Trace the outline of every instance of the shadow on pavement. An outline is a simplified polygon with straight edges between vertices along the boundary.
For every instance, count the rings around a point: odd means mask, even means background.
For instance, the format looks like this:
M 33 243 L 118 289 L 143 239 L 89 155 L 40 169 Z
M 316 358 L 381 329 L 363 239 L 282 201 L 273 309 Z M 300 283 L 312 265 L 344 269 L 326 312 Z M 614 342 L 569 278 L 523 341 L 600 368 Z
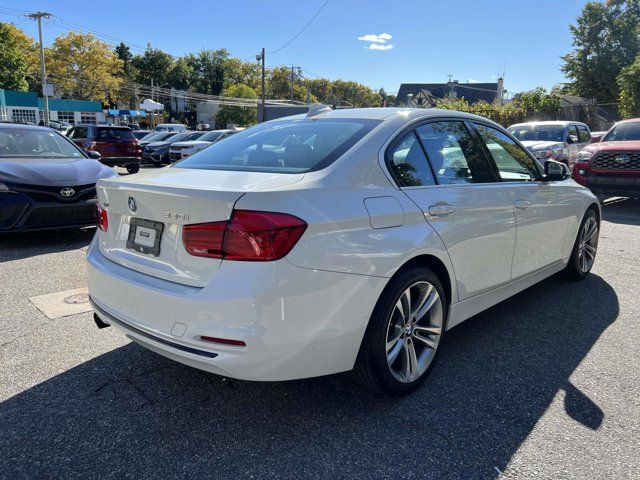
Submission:
M 640 199 L 620 199 L 622 200 L 606 201 L 605 202 L 602 208 L 603 214 L 603 220 L 614 223 L 639 226 L 640 224 Z
M 325 477 L 391 478 L 413 476 L 420 478 L 495 478 L 530 433 L 559 391 L 564 390 L 566 415 L 589 428 L 597 429 L 607 414 L 569 382 L 569 377 L 607 327 L 617 318 L 619 306 L 615 292 L 602 278 L 592 275 L 581 283 L 568 283 L 553 277 L 464 323 L 447 334 L 439 362 L 425 386 L 411 396 L 396 400 L 378 399 L 352 384 L 348 374 L 294 382 L 258 383 L 227 380 L 174 363 L 132 343 L 95 358 L 0 403 L 0 471 L 11 477 L 46 478 L 92 477 L 308 478 Z M 96 338 L 107 333 L 95 330 Z
M 95 233 L 95 228 L 89 227 L 84 229 L 74 229 L 52 230 L 18 233 L 0 234 L 0 262 L 22 259 L 38 255 L 62 252 L 81 248 L 89 245 Z

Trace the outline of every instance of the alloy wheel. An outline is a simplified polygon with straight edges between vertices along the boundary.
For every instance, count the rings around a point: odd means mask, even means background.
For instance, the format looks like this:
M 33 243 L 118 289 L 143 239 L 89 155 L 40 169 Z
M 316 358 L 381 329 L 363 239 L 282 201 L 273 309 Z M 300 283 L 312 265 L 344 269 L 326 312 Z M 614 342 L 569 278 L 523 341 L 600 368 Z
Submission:
M 578 247 L 578 266 L 583 273 L 587 273 L 593 265 L 597 249 L 598 235 L 598 226 L 596 218 L 592 215 L 587 218 L 581 230 Z
M 443 304 L 437 290 L 430 282 L 420 281 L 411 285 L 401 294 L 392 311 L 388 325 L 386 339 L 386 352 L 387 364 L 393 377 L 401 383 L 409 383 L 415 381 L 426 371 L 433 360 L 441 338 L 443 326 Z

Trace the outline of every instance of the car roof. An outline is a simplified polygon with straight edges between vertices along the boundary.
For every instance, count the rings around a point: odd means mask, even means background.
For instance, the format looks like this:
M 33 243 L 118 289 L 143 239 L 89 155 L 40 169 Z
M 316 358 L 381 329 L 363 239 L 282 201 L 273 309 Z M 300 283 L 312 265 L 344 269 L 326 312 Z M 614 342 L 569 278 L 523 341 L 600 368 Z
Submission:
M 20 129 L 21 128 L 25 128 L 41 130 L 46 131 L 51 131 L 51 129 L 47 127 L 43 126 L 31 125 L 26 124 L 8 123 L 0 123 L 0 127 L 5 128 L 5 127 L 12 128 Z
M 375 120 L 385 121 L 405 116 L 407 120 L 413 120 L 421 118 L 438 117 L 450 117 L 470 120 L 494 122 L 483 117 L 468 113 L 454 110 L 438 109 L 403 108 L 389 107 L 382 107 L 378 108 L 362 108 L 344 109 L 328 110 L 310 117 L 314 119 L 325 118 Z M 307 118 L 306 113 L 284 118 L 295 119 L 302 119 Z M 273 121 L 283 120 L 281 118 Z
M 577 125 L 582 125 L 587 126 L 583 122 L 573 121 L 551 120 L 549 121 L 538 121 L 524 122 L 511 125 L 509 128 L 519 126 L 528 126 L 549 125 L 566 126 L 574 124 Z
M 640 118 L 630 118 L 632 119 L 627 119 L 616 122 L 616 124 L 627 123 L 629 123 L 640 122 Z

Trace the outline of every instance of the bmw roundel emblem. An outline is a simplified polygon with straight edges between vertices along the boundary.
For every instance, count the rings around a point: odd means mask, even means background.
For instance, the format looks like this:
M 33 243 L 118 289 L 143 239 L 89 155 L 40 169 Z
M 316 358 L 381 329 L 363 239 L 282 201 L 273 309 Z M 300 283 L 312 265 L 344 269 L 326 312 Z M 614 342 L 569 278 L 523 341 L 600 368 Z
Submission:
M 128 206 L 131 211 L 131 212 L 135 213 L 137 210 L 137 205 L 136 201 L 134 197 L 130 196 L 129 198 L 128 196 Z
M 66 198 L 69 198 L 76 194 L 74 189 L 69 187 L 65 187 L 60 190 L 60 195 Z

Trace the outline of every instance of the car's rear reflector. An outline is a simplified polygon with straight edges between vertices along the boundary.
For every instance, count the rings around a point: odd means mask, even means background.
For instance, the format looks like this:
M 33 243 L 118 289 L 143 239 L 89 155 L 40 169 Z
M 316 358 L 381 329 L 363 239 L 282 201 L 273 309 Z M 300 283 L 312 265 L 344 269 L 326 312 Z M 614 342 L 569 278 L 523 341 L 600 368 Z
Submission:
M 246 343 L 244 341 L 231 339 L 226 339 L 214 337 L 206 336 L 200 336 L 201 340 L 207 341 L 209 342 L 222 344 L 236 346 L 246 346 Z
M 244 261 L 272 261 L 282 258 L 293 248 L 304 232 L 307 226 L 306 222 L 292 215 L 282 213 L 240 210 L 235 210 L 229 221 L 187 225 L 183 229 L 183 242 L 188 253 L 192 255 L 205 257 Z

